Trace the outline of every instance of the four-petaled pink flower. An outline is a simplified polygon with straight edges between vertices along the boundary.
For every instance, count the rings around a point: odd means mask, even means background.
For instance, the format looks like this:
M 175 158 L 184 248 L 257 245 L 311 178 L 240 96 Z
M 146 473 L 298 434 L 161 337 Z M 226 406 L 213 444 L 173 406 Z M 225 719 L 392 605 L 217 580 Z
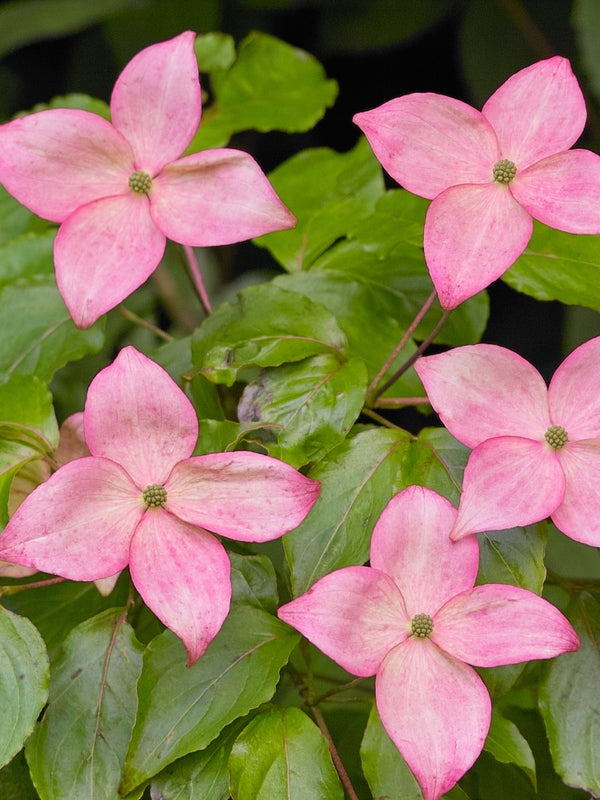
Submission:
M 567 60 L 557 56 L 534 64 L 512 76 L 488 99 L 481 112 L 458 100 L 431 93 L 415 93 L 394 99 L 371 111 L 355 114 L 354 121 L 363 130 L 381 164 L 393 178 L 413 193 L 432 200 L 427 213 L 424 231 L 425 258 L 442 307 L 450 310 L 501 276 L 525 250 L 533 230 L 532 217 L 550 226 L 571 233 L 600 234 L 600 157 L 587 150 L 569 150 L 579 137 L 587 120 L 583 96 Z
M 279 460 L 252 452 L 215 453 L 191 458 L 199 432 L 196 412 L 187 397 L 162 368 L 130 346 L 124 348 L 113 363 L 96 375 L 89 388 L 83 417 L 85 437 L 91 456 L 69 461 L 29 495 L 15 513 L 0 538 L 0 558 L 77 581 L 91 581 L 112 576 L 129 565 L 132 580 L 149 608 L 185 642 L 190 664 L 197 660 L 220 629 L 229 609 L 231 592 L 229 557 L 220 541 L 208 531 L 243 542 L 262 542 L 277 538 L 299 525 L 315 502 L 320 485 Z
M 415 367 L 432 405 L 449 431 L 472 450 L 464 473 L 462 494 L 452 538 L 457 539 L 472 533 L 530 524 L 551 516 L 557 527 L 572 539 L 598 547 L 600 543 L 600 342 L 599 337 L 586 342 L 570 354 L 556 371 L 548 389 L 540 373 L 528 362 L 510 350 L 487 344 L 459 347 L 447 352 L 419 359 Z
M 577 648 L 580 642 L 567 620 L 555 607 L 530 591 L 510 585 L 474 585 L 478 567 L 478 543 L 475 536 L 452 543 L 449 536 L 457 511 L 447 500 L 426 487 L 410 486 L 391 500 L 375 526 L 370 549 L 370 567 L 346 567 L 323 577 L 305 594 L 280 608 L 278 615 L 349 672 L 361 677 L 376 675 L 376 703 L 383 725 L 422 787 L 425 800 L 436 800 L 453 786 L 478 757 L 488 732 L 491 718 L 490 696 L 483 682 L 471 665 L 486 667 L 552 657 Z
M 129 62 L 115 84 L 110 103 L 112 124 L 101 117 L 83 110 L 53 109 L 36 113 L 0 126 L 0 183 L 24 205 L 45 219 L 61 224 L 53 247 L 58 288 L 77 326 L 86 327 L 129 295 L 146 280 L 160 262 L 168 238 L 185 245 L 208 246 L 229 244 L 293 226 L 296 220 L 283 205 L 255 160 L 245 152 L 224 148 L 208 150 L 180 158 L 196 132 L 201 119 L 201 96 L 193 32 L 186 32 L 170 40 L 147 47 Z

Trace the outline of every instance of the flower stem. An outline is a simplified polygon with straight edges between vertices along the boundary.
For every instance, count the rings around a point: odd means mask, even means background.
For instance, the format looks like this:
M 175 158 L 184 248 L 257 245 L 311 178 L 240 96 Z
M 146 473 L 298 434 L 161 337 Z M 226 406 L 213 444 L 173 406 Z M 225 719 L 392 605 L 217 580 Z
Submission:
M 199 265 L 194 251 L 192 247 L 188 245 L 183 245 L 183 249 L 186 257 L 188 268 L 199 297 L 208 315 L 212 313 L 212 307 L 204 283 Z
M 411 367 L 434 340 L 436 336 L 447 320 L 451 310 L 445 310 L 440 319 L 429 335 L 419 346 L 415 352 L 375 393 L 372 399 L 373 403 Z
M 427 312 L 435 299 L 436 295 L 435 289 L 428 297 L 397 345 L 369 386 L 367 392 L 367 398 L 376 392 L 376 388 L 379 382 L 385 375 L 398 355 L 404 347 Z M 375 399 L 382 393 L 378 391 L 375 395 Z
M 64 581 L 65 579 L 61 577 L 55 577 L 53 578 L 40 581 L 21 584 L 9 585 L 0 586 L 0 596 L 6 596 L 16 594 L 26 590 L 33 589 L 42 588 L 56 584 Z
M 118 308 L 119 313 L 131 322 L 147 329 L 152 332 L 158 337 L 163 339 L 168 342 L 175 340 L 171 335 L 141 317 L 125 307 L 122 303 Z
M 328 743 L 331 756 L 335 767 L 338 773 L 350 800 L 360 800 L 354 789 L 347 773 L 342 763 L 334 743 L 332 739 L 323 716 L 318 706 L 312 706 L 311 709 L 318 726 Z

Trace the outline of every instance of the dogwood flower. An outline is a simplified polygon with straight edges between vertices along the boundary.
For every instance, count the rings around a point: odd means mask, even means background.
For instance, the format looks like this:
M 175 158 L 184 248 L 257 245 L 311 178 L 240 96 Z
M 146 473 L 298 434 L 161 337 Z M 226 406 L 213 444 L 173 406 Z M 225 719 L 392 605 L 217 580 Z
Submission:
M 451 536 L 455 539 L 477 532 L 530 524 L 550 516 L 558 528 L 573 540 L 600 547 L 600 489 L 597 478 L 600 473 L 600 336 L 583 344 L 570 354 L 556 371 L 548 389 L 540 373 L 528 362 L 510 350 L 487 344 L 459 347 L 447 352 L 421 358 L 415 366 L 432 405 L 449 431 L 472 450 L 464 473 L 462 493 L 457 518 Z
M 201 93 L 194 47 L 195 34 L 188 31 L 170 40 L 145 48 L 128 63 L 116 82 L 110 102 L 112 124 L 96 114 L 74 109 L 50 109 L 0 125 L 0 183 L 24 205 L 43 218 L 61 224 L 53 247 L 58 288 L 76 324 L 83 329 L 119 303 L 147 279 L 162 259 L 167 238 L 188 246 L 208 246 L 230 244 L 295 225 L 294 217 L 283 205 L 257 163 L 246 152 L 224 148 L 208 150 L 180 158 L 196 132 L 201 119 Z
M 366 135 L 377 158 L 390 175 L 412 193 L 432 200 L 427 212 L 424 231 L 425 258 L 442 307 L 452 309 L 502 275 L 525 250 L 533 230 L 532 217 L 549 226 L 571 233 L 600 234 L 600 158 L 588 150 L 569 150 L 581 134 L 586 120 L 585 102 L 568 60 L 558 56 L 531 65 L 509 78 L 487 101 L 480 112 L 459 100 L 431 93 L 413 93 L 390 101 L 370 111 L 357 114 L 353 119 Z
M 556 656 L 579 647 L 579 640 L 569 623 L 555 607 L 528 590 L 509 585 L 475 585 L 479 555 L 476 536 L 452 543 L 449 536 L 457 511 L 446 499 L 425 487 L 411 486 L 391 499 L 374 528 L 370 551 L 370 567 L 346 567 L 321 578 L 308 592 L 278 609 L 279 616 L 350 673 L 364 677 L 376 675 L 375 701 L 384 727 L 419 782 L 426 800 L 436 800 L 453 786 L 479 756 L 488 732 L 491 718 L 491 700 L 483 681 L 470 665 L 486 667 Z
M 284 535 L 302 521 L 318 496 L 320 485 L 279 460 L 251 452 L 214 453 L 192 458 L 198 431 L 197 415 L 188 398 L 161 367 L 129 346 L 90 383 L 83 416 L 85 439 L 91 455 L 67 462 L 27 497 L 9 521 L 0 539 L 0 558 L 77 581 L 91 581 L 111 577 L 129 565 L 132 581 L 148 606 L 162 622 L 184 641 L 191 664 L 199 658 L 220 628 L 229 610 L 231 591 L 229 558 L 221 542 L 208 531 L 240 541 L 264 542 Z

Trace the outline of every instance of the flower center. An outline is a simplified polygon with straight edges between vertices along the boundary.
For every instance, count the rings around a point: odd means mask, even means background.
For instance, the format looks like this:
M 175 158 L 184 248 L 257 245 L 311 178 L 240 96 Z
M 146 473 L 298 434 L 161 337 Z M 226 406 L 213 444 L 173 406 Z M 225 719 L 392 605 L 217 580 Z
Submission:
M 146 487 L 143 491 L 143 499 L 147 509 L 152 508 L 164 507 L 167 499 L 167 494 L 164 486 L 153 484 Z
M 411 634 L 419 638 L 426 638 L 433 632 L 433 620 L 428 614 L 421 613 L 414 616 L 411 621 Z
M 502 184 L 509 184 L 516 174 L 516 165 L 511 160 L 503 159 L 498 161 L 493 168 L 493 180 Z
M 152 185 L 152 177 L 147 172 L 141 171 L 136 171 L 130 175 L 128 183 L 130 188 L 137 193 L 148 193 Z
M 568 441 L 568 435 L 566 431 L 562 426 L 552 425 L 545 431 L 544 437 L 547 443 L 555 450 L 563 447 Z

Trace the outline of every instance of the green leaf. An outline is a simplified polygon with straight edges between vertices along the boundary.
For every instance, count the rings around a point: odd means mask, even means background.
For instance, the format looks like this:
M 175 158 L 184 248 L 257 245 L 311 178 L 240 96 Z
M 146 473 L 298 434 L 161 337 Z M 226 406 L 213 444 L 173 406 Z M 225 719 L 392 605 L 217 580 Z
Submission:
M 564 303 L 584 305 L 600 311 L 600 236 L 568 234 L 545 226 L 535 221 L 533 235 L 524 253 L 502 278 L 515 289 L 539 300 L 559 300 Z
M 56 231 L 52 230 L 43 234 L 36 234 L 28 231 L 0 246 L 0 286 L 4 284 L 14 282 L 19 278 L 32 278 L 38 275 L 53 275 L 54 266 L 53 261 L 53 245 Z
M 238 720 L 226 728 L 218 738 L 202 751 L 192 753 L 179 759 L 170 765 L 152 780 L 152 798 L 163 800 L 224 800 L 230 796 L 229 787 L 229 756 L 235 740 L 246 723 L 246 720 Z
M 17 237 L 25 233 L 36 218 L 33 214 L 16 200 L 0 185 L 0 245 L 3 246 Z M 0 269 L 4 270 L 4 264 Z
M 123 10 L 137 5 L 137 0 L 97 0 L 93 3 L 83 3 L 79 0 L 30 0 L 26 2 L 15 0 L 4 5 L 0 12 L 0 57 L 30 43 L 49 38 L 63 36 L 81 30 Z
M 284 537 L 284 546 L 291 573 L 291 583 L 294 597 L 303 594 L 317 580 L 332 571 L 345 566 L 364 564 L 368 558 L 372 529 L 383 509 L 393 495 L 403 487 L 401 475 L 402 463 L 410 442 L 410 435 L 401 430 L 367 429 L 341 444 L 311 471 L 310 477 L 322 482 L 321 493 L 309 514 L 299 527 Z
M 337 83 L 326 78 L 323 68 L 312 55 L 264 33 L 252 32 L 240 43 L 237 58 L 228 69 L 216 69 L 211 73 L 212 87 L 216 100 L 204 110 L 202 124 L 188 150 L 190 152 L 227 143 L 232 133 L 250 129 L 264 132 L 276 129 L 291 133 L 309 130 L 321 119 L 327 107 L 332 106 L 337 95 Z
M 520 732 L 516 725 L 501 715 L 497 710 L 493 709 L 490 729 L 483 748 L 502 764 L 513 764 L 519 767 L 527 774 L 535 789 L 536 785 L 536 767 L 533 754 L 527 741 Z
M 63 581 L 55 585 L 20 591 L 16 594 L 5 598 L 2 602 L 17 613 L 27 616 L 36 626 L 44 638 L 50 655 L 54 659 L 54 652 L 58 649 L 69 632 L 78 624 L 108 609 L 126 602 L 129 584 L 126 571 L 109 597 L 101 597 L 94 583 Z
M 66 800 L 90 798 L 96 800 L 114 800 L 134 719 L 137 702 L 135 688 L 141 665 L 141 646 L 136 640 L 130 627 L 122 620 L 122 609 L 112 609 L 81 624 L 65 639 L 61 652 L 53 664 L 48 707 L 40 724 L 27 744 L 26 753 L 33 781 L 43 800 Z
M 323 305 L 334 315 L 348 339 L 347 353 L 351 356 L 357 356 L 363 361 L 367 369 L 369 381 L 375 378 L 405 332 L 398 322 L 381 309 L 380 305 L 365 285 L 333 273 L 311 270 L 276 277 L 272 283 L 286 290 L 298 292 Z M 386 394 L 406 397 L 420 396 L 424 391 L 414 370 L 407 370 Z M 416 347 L 411 338 L 385 374 L 389 376 L 414 353 Z
M 520 586 L 541 595 L 546 573 L 544 559 L 545 549 L 548 537 L 547 525 L 543 522 L 535 525 L 496 532 L 488 532 L 478 536 L 480 544 L 480 562 L 477 583 L 500 583 Z
M 12 800 L 39 800 L 39 796 L 33 786 L 23 751 L 21 751 L 10 763 L 0 770 L 0 797 Z
M 202 657 L 193 666 L 186 668 L 186 657 L 182 642 L 168 630 L 153 640 L 147 648 L 141 677 L 138 686 L 139 710 L 129 750 L 121 788 L 122 793 L 128 791 L 154 775 L 176 759 L 192 751 L 204 748 L 231 722 L 272 697 L 277 684 L 280 670 L 298 641 L 298 636 L 286 625 L 256 606 L 245 603 L 234 603 L 221 630 Z
M 555 769 L 568 785 L 578 787 L 596 795 L 600 795 L 600 749 L 595 745 L 600 739 L 600 696 L 598 689 L 600 682 L 600 603 L 586 591 L 572 599 L 566 612 L 581 640 L 581 646 L 577 651 L 560 656 L 549 662 L 541 683 L 539 704 L 546 728 Z
M 235 41 L 230 35 L 219 32 L 211 32 L 202 35 L 198 35 L 195 40 L 195 51 L 199 66 L 200 72 L 211 72 L 217 69 L 228 69 L 236 59 Z
M 103 344 L 103 325 L 100 321 L 85 331 L 76 328 L 52 279 L 41 278 L 36 281 L 6 286 L 0 293 L 0 329 L 2 333 L 0 340 L 0 373 L 10 376 L 14 372 L 37 375 L 42 380 L 49 381 L 57 370 L 68 362 L 82 358 L 86 354 L 97 351 Z
M 423 428 L 416 439 L 412 441 L 403 466 L 403 474 L 406 485 L 413 484 L 425 486 L 444 496 L 458 507 L 463 473 L 470 451 L 450 434 L 446 428 Z
M 297 226 L 291 230 L 270 233 L 254 240 L 256 244 L 266 247 L 280 264 L 290 273 L 306 268 L 339 238 L 345 236 L 357 221 L 370 212 L 384 188 L 381 168 L 365 139 L 361 139 L 351 151 L 341 154 L 326 148 L 305 150 L 292 157 L 269 174 L 269 178 L 282 200 L 297 218 Z
M 29 460 L 49 455 L 58 444 L 58 428 L 54 413 L 51 394 L 45 384 L 33 375 L 13 374 L 4 384 L 0 384 L 0 475 Z
M 324 354 L 314 356 L 296 363 L 262 371 L 256 380 L 246 386 L 238 407 L 238 416 L 241 422 L 255 422 L 275 426 L 276 443 L 267 446 L 270 455 L 286 461 L 296 467 L 319 460 L 345 437 L 359 415 L 363 405 L 367 386 L 367 376 L 363 362 L 357 358 L 341 364 L 334 355 Z
M 248 603 L 266 611 L 271 614 L 276 615 L 278 604 L 277 579 L 272 561 L 267 557 L 260 555 L 240 555 L 230 551 L 232 589 L 234 601 Z
M 344 792 L 332 763 L 327 742 L 315 724 L 298 708 L 293 707 L 282 709 L 273 709 L 259 715 L 252 720 L 236 740 L 230 755 L 231 793 L 234 800 L 343 800 Z
M 374 797 L 378 798 L 383 797 L 387 800 L 423 800 L 423 795 L 415 778 L 396 747 L 387 734 L 381 722 L 375 705 L 373 705 L 360 749 L 361 761 L 364 773 Z
M 196 330 L 192 342 L 192 359 L 195 366 L 204 376 L 216 383 L 233 384 L 244 367 L 269 367 L 297 361 L 321 353 L 331 353 L 342 358 L 347 341 L 334 317 L 323 307 L 292 292 L 287 292 L 270 284 L 249 287 L 241 292 L 234 303 L 224 303 Z
M 48 658 L 43 640 L 38 631 L 30 621 L 5 609 L 0 606 L 0 707 L 2 711 L 2 723 L 0 727 L 0 766 L 7 764 L 22 747 L 25 741 L 32 731 L 38 716 L 48 697 L 49 665 Z

